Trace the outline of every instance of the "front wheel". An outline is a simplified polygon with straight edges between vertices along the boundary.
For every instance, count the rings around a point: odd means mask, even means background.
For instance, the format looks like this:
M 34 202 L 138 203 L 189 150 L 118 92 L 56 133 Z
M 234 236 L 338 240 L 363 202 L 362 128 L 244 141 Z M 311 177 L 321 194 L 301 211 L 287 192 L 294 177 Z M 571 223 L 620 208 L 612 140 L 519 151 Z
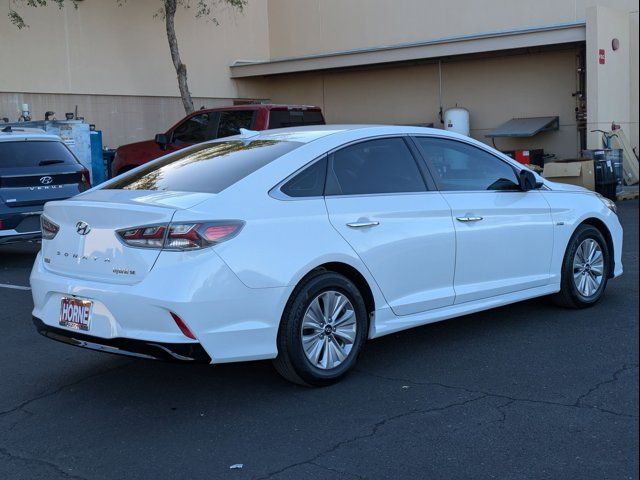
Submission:
M 596 227 L 589 225 L 582 225 L 576 231 L 570 241 L 564 258 L 561 277 L 561 291 L 553 297 L 555 302 L 562 306 L 572 308 L 585 308 L 593 305 L 601 299 L 607 284 L 610 273 L 610 253 L 604 236 Z
M 308 279 L 296 289 L 284 313 L 278 335 L 278 356 L 274 361 L 274 365 L 279 373 L 288 380 L 302 385 L 323 386 L 337 382 L 354 366 L 366 340 L 368 324 L 365 303 L 357 287 L 348 279 L 342 275 L 332 272 L 321 272 Z

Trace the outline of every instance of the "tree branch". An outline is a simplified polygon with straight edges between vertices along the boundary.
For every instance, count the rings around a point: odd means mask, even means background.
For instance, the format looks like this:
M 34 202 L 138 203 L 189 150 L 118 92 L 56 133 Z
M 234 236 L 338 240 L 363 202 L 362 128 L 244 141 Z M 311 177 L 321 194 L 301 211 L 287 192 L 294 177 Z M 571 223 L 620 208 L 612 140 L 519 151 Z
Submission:
M 177 37 L 175 31 L 175 16 L 177 5 L 177 0 L 164 0 L 164 14 L 167 37 L 171 56 L 177 76 L 179 90 L 185 111 L 188 114 L 194 111 L 193 101 L 189 90 L 186 65 L 182 63 L 179 51 Z

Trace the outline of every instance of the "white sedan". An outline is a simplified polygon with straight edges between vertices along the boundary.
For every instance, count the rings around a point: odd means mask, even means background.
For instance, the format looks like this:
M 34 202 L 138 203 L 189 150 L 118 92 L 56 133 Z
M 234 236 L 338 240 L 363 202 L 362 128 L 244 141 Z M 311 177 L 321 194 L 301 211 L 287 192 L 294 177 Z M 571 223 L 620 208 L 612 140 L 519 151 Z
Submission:
M 42 218 L 43 245 L 31 273 L 34 324 L 42 335 L 77 346 L 146 358 L 213 363 L 273 359 L 277 370 L 289 380 L 305 385 L 324 385 L 337 381 L 353 367 L 367 340 L 409 328 L 553 293 L 559 305 L 581 309 L 601 299 L 608 280 L 621 274 L 622 231 L 613 202 L 581 188 L 548 182 L 494 149 L 472 139 L 440 130 L 393 126 L 324 126 L 255 132 L 201 144 L 160 158 L 69 200 L 47 203 Z

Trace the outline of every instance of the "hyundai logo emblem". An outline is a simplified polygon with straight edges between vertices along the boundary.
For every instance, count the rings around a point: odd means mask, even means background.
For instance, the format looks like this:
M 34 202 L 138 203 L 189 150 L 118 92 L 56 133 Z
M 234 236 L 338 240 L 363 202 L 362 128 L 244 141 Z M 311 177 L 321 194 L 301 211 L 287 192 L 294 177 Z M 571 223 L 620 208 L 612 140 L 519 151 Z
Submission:
M 76 230 L 79 235 L 87 235 L 91 230 L 90 226 L 85 222 L 83 221 L 79 221 L 76 225 Z
M 53 178 L 50 176 L 44 176 L 39 179 L 40 183 L 44 185 L 48 185 L 52 183 L 53 182 Z

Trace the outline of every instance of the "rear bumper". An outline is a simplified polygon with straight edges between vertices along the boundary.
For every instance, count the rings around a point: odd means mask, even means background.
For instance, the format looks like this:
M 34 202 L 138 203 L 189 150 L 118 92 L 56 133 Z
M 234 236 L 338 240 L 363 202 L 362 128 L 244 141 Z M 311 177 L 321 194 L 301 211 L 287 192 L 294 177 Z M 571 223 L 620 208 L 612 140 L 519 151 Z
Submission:
M 0 244 L 11 243 L 21 241 L 37 240 L 41 238 L 40 223 L 40 216 L 42 212 L 30 209 L 27 211 L 4 213 L 0 213 L 0 220 L 2 224 L 2 229 L 0 229 Z
M 202 347 L 212 363 L 220 363 L 269 359 L 277 356 L 276 338 L 282 312 L 293 287 L 255 289 L 247 288 L 211 249 L 186 253 L 162 252 L 153 267 L 139 283 L 121 284 L 94 281 L 54 273 L 45 267 L 42 252 L 38 254 L 30 279 L 34 304 L 32 315 L 54 331 L 62 330 L 76 339 L 126 350 L 131 348 L 126 341 L 132 341 L 134 345 L 158 345 L 163 346 L 187 343 Z M 81 334 L 93 338 L 79 338 L 77 330 L 59 325 L 61 300 L 64 296 L 93 301 L 90 330 Z M 192 340 L 184 335 L 172 317 L 172 312 L 179 316 L 196 338 Z M 154 359 L 159 353 L 152 353 Z
M 80 347 L 110 353 L 141 358 L 174 362 L 197 363 L 211 363 L 210 357 L 199 343 L 163 343 L 123 338 L 114 338 L 106 339 L 84 334 L 74 331 L 54 327 L 47 325 L 37 317 L 32 317 L 37 330 L 42 335 L 53 340 Z

